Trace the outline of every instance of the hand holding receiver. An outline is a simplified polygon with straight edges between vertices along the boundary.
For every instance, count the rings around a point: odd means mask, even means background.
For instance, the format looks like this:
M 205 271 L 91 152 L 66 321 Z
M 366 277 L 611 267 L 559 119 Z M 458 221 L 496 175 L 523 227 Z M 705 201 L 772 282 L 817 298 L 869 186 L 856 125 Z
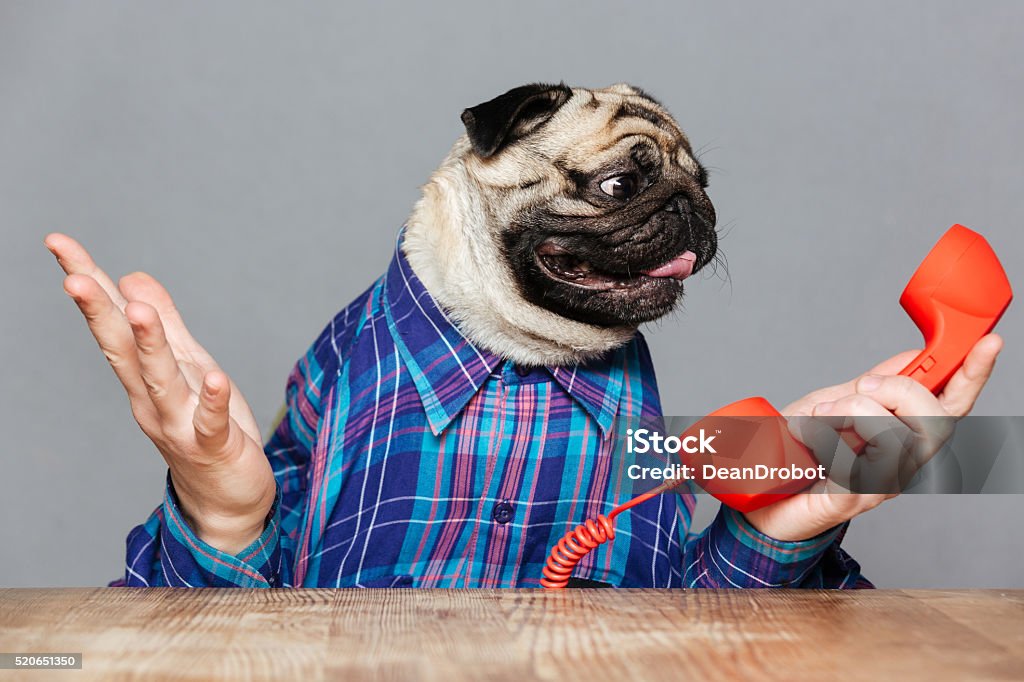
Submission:
M 937 452 L 953 433 L 956 421 L 970 412 L 990 376 L 1003 342 L 997 334 L 987 334 L 975 344 L 960 367 L 937 396 L 915 380 L 897 374 L 918 351 L 901 353 L 851 381 L 816 391 L 783 408 L 793 435 L 817 454 L 816 460 L 833 461 L 828 478 L 810 490 L 744 513 L 748 522 L 764 534 L 781 541 L 798 541 L 813 537 L 875 507 L 898 494 L 903 488 L 862 482 L 857 487 L 871 493 L 850 493 L 849 475 L 857 469 L 875 473 L 895 465 L 897 478 L 905 483 Z M 913 438 L 901 438 L 901 448 L 893 458 L 894 449 L 883 442 L 886 432 L 893 433 L 901 430 Z
M 86 250 L 74 240 L 62 234 L 50 234 L 44 242 L 66 273 L 64 290 L 75 300 L 109 363 L 128 394 L 133 415 L 145 434 L 153 441 L 167 463 L 182 512 L 200 539 L 226 553 L 236 554 L 260 536 L 274 500 L 276 488 L 273 472 L 262 450 L 260 430 L 244 398 L 211 356 L 191 336 L 166 290 L 153 278 L 141 272 L 126 276 L 116 285 L 95 263 Z

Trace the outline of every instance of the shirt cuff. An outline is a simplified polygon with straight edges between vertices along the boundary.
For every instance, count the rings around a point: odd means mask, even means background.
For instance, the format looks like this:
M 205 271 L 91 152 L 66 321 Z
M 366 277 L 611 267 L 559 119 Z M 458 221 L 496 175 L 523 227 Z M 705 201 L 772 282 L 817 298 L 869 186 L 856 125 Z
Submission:
M 846 524 L 839 525 L 807 540 L 797 541 L 781 541 L 766 535 L 754 528 L 741 513 L 723 505 L 707 535 L 708 545 L 704 550 L 710 554 L 710 564 L 724 581 L 721 587 L 798 587 L 803 579 L 812 572 L 826 553 L 844 534 Z
M 268 515 L 265 529 L 257 539 L 236 555 L 226 553 L 201 540 L 187 524 L 181 512 L 171 478 L 168 471 L 163 508 L 165 521 L 161 527 L 164 551 L 188 551 L 200 573 L 195 582 L 205 586 L 222 587 L 276 587 L 280 570 L 281 554 L 279 537 L 281 490 L 278 484 L 273 505 Z

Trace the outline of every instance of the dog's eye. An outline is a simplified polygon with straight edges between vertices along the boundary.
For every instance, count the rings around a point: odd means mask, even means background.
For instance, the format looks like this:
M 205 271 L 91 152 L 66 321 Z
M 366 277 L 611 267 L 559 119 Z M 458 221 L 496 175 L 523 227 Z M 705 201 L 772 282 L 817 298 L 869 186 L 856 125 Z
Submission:
M 629 174 L 625 175 L 615 176 L 605 180 L 600 184 L 600 188 L 604 193 L 617 199 L 624 200 L 629 199 L 637 193 L 639 188 L 639 183 L 637 179 L 634 175 Z

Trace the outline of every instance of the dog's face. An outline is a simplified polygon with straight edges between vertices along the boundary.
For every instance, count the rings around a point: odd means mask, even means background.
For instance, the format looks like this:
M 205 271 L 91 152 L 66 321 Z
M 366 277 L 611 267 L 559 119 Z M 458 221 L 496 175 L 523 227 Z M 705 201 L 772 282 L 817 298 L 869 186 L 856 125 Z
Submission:
M 571 89 L 563 85 L 526 85 L 462 113 L 472 150 L 465 167 L 480 187 L 499 248 L 523 299 L 566 318 L 601 327 L 633 327 L 669 313 L 683 294 L 683 279 L 709 263 L 716 253 L 715 211 L 705 191 L 707 173 L 693 155 L 689 141 L 664 108 L 640 90 L 622 84 L 601 90 Z

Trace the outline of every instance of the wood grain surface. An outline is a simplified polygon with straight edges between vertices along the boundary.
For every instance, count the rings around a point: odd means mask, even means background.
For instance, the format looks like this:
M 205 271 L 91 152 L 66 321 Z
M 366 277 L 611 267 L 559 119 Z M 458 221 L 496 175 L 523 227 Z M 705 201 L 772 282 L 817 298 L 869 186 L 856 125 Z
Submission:
M 217 590 L 100 588 L 92 589 L 0 589 L 0 652 L 83 653 L 83 670 L 0 671 L 0 679 L 107 680 L 151 679 L 306 680 L 541 680 L 848 679 L 1024 679 L 1024 591 L 962 591 L 612 590 Z

